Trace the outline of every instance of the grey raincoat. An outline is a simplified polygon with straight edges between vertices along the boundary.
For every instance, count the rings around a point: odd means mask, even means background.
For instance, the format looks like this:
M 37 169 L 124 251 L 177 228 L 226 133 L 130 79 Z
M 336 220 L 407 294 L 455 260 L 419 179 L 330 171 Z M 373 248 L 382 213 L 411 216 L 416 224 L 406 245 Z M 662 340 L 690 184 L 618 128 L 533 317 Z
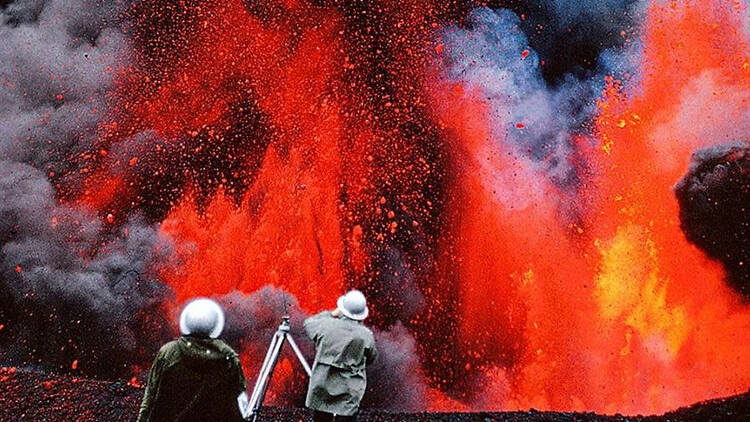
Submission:
M 372 332 L 360 322 L 342 316 L 334 318 L 331 313 L 326 311 L 306 319 L 304 325 L 306 333 L 315 342 L 316 354 L 306 399 L 306 406 L 312 409 L 343 416 L 351 416 L 357 412 L 366 387 L 366 365 L 371 363 L 378 357 Z

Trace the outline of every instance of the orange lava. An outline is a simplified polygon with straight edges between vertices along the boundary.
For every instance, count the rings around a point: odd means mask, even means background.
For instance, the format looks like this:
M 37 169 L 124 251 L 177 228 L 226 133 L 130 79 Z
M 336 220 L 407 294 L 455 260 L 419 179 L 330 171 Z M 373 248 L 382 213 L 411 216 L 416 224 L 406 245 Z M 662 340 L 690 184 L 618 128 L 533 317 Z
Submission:
M 490 408 L 539 408 L 634 413 L 660 412 L 699 400 L 742 392 L 750 386 L 750 350 L 742 346 L 750 341 L 750 309 L 724 283 L 722 269 L 687 242 L 679 226 L 678 207 L 672 188 L 687 168 L 693 149 L 734 139 L 739 117 L 748 108 L 750 77 L 746 64 L 749 48 L 740 23 L 745 9 L 710 0 L 651 5 L 646 12 L 640 86 L 627 91 L 611 78 L 599 104 L 594 147 L 586 150 L 591 173 L 581 186 L 578 200 L 558 194 L 504 139 L 493 139 L 484 99 L 465 88 L 440 87 L 434 95 L 436 115 L 455 140 L 456 176 L 450 191 L 457 192 L 451 204 L 456 239 L 447 249 L 460 264 L 461 308 L 461 336 L 464 348 L 482 362 L 489 377 L 509 378 L 509 390 L 481 403 Z M 585 213 L 577 218 L 565 217 L 566 203 L 574 199 Z M 500 371 L 492 366 L 514 354 L 522 356 L 515 364 Z
M 333 63 L 338 54 L 334 34 L 337 29 L 335 19 L 305 33 L 293 54 L 281 51 L 292 35 L 290 29 L 269 30 L 247 13 L 240 2 L 230 1 L 209 15 L 209 19 L 229 19 L 220 32 L 207 31 L 193 50 L 200 58 L 209 51 L 219 58 L 208 68 L 196 60 L 187 71 L 187 81 L 164 86 L 157 96 L 155 114 L 160 114 L 159 102 L 172 100 L 172 90 L 178 89 L 196 98 L 188 101 L 203 101 L 202 95 L 211 88 L 233 78 L 231 71 L 251 77 L 259 94 L 261 109 L 269 115 L 279 134 L 265 152 L 259 173 L 239 205 L 220 191 L 202 211 L 188 196 L 171 211 L 161 227 L 179 242 L 178 256 L 185 262 L 174 271 L 164 271 L 164 278 L 176 289 L 179 301 L 197 295 L 221 294 L 236 289 L 250 293 L 268 284 L 283 288 L 298 297 L 303 308 L 311 311 L 331 305 L 331 297 L 343 290 L 343 244 L 337 200 L 342 164 L 338 150 L 343 138 L 339 106 L 327 90 L 337 73 Z M 178 127 L 186 127 L 178 112 Z M 212 28 L 218 26 L 210 22 L 205 26 Z M 201 84 L 192 89 L 190 83 Z M 206 123 L 206 115 L 199 120 Z

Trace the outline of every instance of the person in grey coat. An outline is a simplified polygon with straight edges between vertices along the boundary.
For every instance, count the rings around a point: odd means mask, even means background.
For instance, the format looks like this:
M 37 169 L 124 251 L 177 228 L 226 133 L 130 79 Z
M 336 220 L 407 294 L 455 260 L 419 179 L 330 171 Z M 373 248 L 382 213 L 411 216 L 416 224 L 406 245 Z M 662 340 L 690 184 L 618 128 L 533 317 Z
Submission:
M 316 353 L 306 399 L 306 406 L 314 411 L 314 422 L 343 421 L 354 421 L 366 388 L 366 365 L 371 364 L 378 357 L 373 334 L 362 322 L 369 315 L 364 295 L 355 289 L 339 298 L 335 311 L 324 311 L 305 320 L 304 327 L 307 334 L 315 343 Z

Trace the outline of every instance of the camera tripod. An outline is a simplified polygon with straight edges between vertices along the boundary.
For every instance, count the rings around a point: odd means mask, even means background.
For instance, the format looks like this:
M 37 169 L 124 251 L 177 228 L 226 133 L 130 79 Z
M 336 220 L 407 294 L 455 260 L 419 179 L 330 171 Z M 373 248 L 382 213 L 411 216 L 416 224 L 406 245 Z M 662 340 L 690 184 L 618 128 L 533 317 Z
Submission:
M 282 321 L 272 339 L 269 348 L 262 365 L 251 396 L 247 403 L 240 402 L 240 406 L 245 408 L 248 412 L 245 418 L 249 420 L 256 421 L 274 370 L 279 358 L 281 349 L 285 341 L 288 341 L 298 359 L 304 368 L 309 378 L 313 374 L 310 367 L 290 333 L 290 317 L 286 315 L 282 317 Z

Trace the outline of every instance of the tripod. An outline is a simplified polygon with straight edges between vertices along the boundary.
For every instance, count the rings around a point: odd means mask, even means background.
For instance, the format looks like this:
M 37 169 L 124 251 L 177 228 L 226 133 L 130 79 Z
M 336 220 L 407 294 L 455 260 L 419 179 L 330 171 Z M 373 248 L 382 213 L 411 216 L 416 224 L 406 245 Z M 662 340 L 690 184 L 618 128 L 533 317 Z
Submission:
M 282 317 L 282 321 L 272 339 L 269 348 L 262 365 L 251 396 L 247 406 L 249 413 L 248 418 L 252 415 L 252 421 L 256 421 L 261 407 L 275 367 L 278 361 L 281 349 L 285 341 L 288 341 L 297 357 L 307 373 L 308 377 L 312 375 L 312 371 L 310 367 L 290 333 L 290 317 L 287 315 Z

